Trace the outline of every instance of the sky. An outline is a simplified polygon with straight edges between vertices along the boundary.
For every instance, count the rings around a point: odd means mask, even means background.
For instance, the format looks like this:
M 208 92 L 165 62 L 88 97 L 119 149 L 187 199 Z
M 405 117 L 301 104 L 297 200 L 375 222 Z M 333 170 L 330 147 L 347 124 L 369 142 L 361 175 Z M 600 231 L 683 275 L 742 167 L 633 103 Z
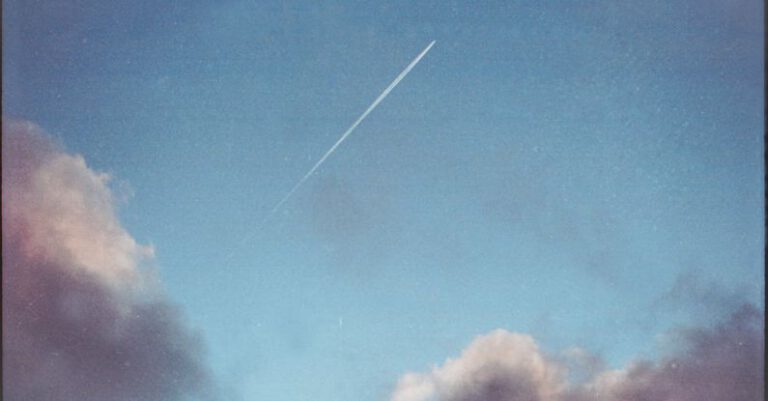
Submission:
M 105 1 L 67 1 L 3 1 L 3 241 L 4 337 L 4 383 L 18 383 L 5 396 L 34 401 L 57 393 L 83 400 L 84 387 L 94 400 L 280 399 L 303 400 L 579 400 L 599 392 L 601 399 L 695 399 L 720 377 L 753 384 L 741 399 L 763 399 L 762 379 L 753 372 L 764 365 L 764 111 L 763 4 L 757 0 L 526 2 L 401 2 Z M 434 39 L 432 50 L 273 216 L 270 211 L 402 70 Z M 700 378 L 692 393 L 679 393 L 690 376 Z M 32 369 L 51 384 L 22 380 Z M 113 363 L 117 354 L 133 356 L 128 365 Z M 719 397 L 739 400 L 727 384 Z M 750 350 L 733 352 L 734 341 Z

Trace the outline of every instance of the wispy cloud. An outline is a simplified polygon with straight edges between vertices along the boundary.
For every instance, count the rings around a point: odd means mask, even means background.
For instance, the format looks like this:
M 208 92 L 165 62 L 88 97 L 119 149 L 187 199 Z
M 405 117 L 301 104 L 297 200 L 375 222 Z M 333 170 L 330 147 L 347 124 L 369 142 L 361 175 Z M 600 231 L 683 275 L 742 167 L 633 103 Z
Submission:
M 151 246 L 138 244 L 116 218 L 113 194 L 108 186 L 109 176 L 89 169 L 82 157 L 65 153 L 31 122 L 4 120 L 2 156 L 3 320 L 3 397 L 9 401 L 48 400 L 169 400 L 214 398 L 213 385 L 203 362 L 201 341 L 181 323 L 179 311 L 165 300 L 153 276 L 151 265 L 153 250 Z
M 335 266 L 339 268 L 339 273 L 368 278 L 372 275 L 376 275 L 379 268 L 386 263 L 394 252 L 402 246 L 401 242 L 398 217 L 396 206 L 387 191 L 386 185 L 378 182 L 382 187 L 375 185 L 364 191 L 357 191 L 344 180 L 332 176 L 319 179 L 306 201 L 305 206 L 310 212 L 312 232 L 322 241 Z

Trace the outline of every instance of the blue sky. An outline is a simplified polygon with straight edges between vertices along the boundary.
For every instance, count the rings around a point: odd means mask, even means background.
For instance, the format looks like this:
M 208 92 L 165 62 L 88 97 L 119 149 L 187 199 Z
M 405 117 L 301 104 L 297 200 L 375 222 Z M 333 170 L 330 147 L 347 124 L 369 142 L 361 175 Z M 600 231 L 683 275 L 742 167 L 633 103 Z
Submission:
M 385 399 L 402 372 L 424 369 L 457 353 L 474 337 L 498 328 L 531 334 L 552 353 L 576 344 L 602 355 L 611 366 L 619 366 L 640 355 L 653 355 L 658 335 L 676 325 L 698 323 L 725 313 L 733 296 L 763 306 L 763 10 L 758 1 L 504 2 L 481 7 L 459 2 L 380 4 L 376 2 L 121 2 L 74 1 L 65 5 L 8 0 L 3 3 L 3 115 L 35 122 L 94 168 L 114 175 L 113 190 L 127 199 L 120 204 L 120 219 L 137 241 L 154 245 L 162 285 L 206 343 L 208 360 L 222 386 L 243 399 L 347 400 Z M 436 46 L 321 168 L 266 225 L 260 223 L 281 198 L 404 67 L 433 39 Z

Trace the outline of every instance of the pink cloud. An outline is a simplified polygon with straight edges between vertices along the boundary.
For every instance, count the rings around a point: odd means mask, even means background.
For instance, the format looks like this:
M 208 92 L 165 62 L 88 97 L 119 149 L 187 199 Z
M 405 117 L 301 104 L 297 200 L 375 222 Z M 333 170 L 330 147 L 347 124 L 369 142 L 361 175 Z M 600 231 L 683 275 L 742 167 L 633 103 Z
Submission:
M 115 212 L 114 198 L 108 185 L 109 175 L 91 170 L 82 157 L 66 153 L 31 122 L 3 120 L 2 156 L 3 322 L 3 397 L 9 401 L 60 400 L 152 400 L 205 399 L 213 397 L 210 379 L 202 360 L 200 340 L 181 323 L 178 311 L 164 300 L 152 277 L 152 246 L 138 244 L 121 225 Z
M 583 350 L 574 348 L 557 357 L 542 353 L 531 336 L 499 330 L 477 338 L 455 359 L 451 359 L 425 373 L 408 373 L 401 377 L 391 397 L 391 401 L 702 401 L 758 401 L 764 399 L 764 324 L 761 313 L 752 305 L 744 305 L 732 314 L 730 318 L 713 328 L 686 329 L 675 334 L 681 348 L 657 361 L 635 361 L 624 369 L 596 371 L 602 364 L 599 359 Z M 571 380 L 575 372 L 568 370 L 579 366 L 587 369 L 591 379 L 582 382 Z

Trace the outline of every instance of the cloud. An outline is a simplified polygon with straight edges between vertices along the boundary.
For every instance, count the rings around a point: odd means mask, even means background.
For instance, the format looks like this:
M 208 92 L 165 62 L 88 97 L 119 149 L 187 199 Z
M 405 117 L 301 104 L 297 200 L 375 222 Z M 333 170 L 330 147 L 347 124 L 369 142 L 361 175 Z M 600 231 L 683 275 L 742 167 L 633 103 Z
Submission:
M 755 295 L 751 288 L 745 285 L 734 287 L 728 287 L 723 283 L 711 277 L 706 277 L 706 271 L 690 269 L 680 273 L 676 278 L 671 288 L 656 299 L 651 307 L 654 315 L 666 312 L 682 312 L 687 315 L 693 315 L 699 319 L 709 317 L 721 319 L 751 300 Z
M 520 241 L 532 241 L 532 249 L 540 248 L 550 254 L 552 249 L 567 253 L 575 266 L 589 273 L 594 277 L 612 285 L 627 282 L 619 267 L 623 266 L 628 262 L 626 256 L 629 252 L 627 232 L 619 223 L 619 203 L 602 192 L 597 188 L 618 180 L 617 173 L 609 168 L 614 165 L 600 157 L 580 167 L 586 171 L 599 171 L 606 182 L 596 182 L 594 176 L 579 174 L 561 158 L 554 157 L 552 151 L 542 151 L 540 143 L 522 144 L 512 150 L 501 150 L 490 156 L 496 168 L 486 174 L 499 184 L 479 194 L 482 212 L 488 223 L 513 235 Z M 578 196 L 590 187 L 590 198 Z M 566 178 L 561 174 L 568 170 L 572 174 Z
M 686 401 L 703 400 L 719 401 L 734 400 L 764 400 L 764 323 L 761 312 L 752 305 L 743 305 L 724 322 L 711 329 L 687 329 L 678 333 L 678 340 L 681 344 L 680 350 L 672 355 L 665 357 L 658 363 L 644 361 L 634 363 L 625 370 L 608 372 L 599 377 L 593 388 L 607 400 L 625 400 L 629 401 L 652 400 Z
M 210 378 L 203 362 L 201 342 L 181 323 L 179 311 L 164 299 L 152 274 L 153 247 L 138 244 L 119 223 L 114 207 L 115 201 L 108 185 L 109 176 L 89 169 L 82 157 L 65 153 L 32 123 L 3 119 L 2 173 L 3 305 L 3 397 L 8 401 L 63 400 L 148 400 L 212 399 L 214 393 Z
M 475 339 L 457 359 L 450 360 L 426 373 L 410 373 L 401 377 L 390 401 L 647 401 L 692 401 L 697 400 L 720 401 L 762 401 L 764 394 L 764 323 L 761 312 L 753 306 L 746 304 L 739 308 L 726 320 L 714 327 L 679 330 L 674 335 L 680 347 L 657 362 L 635 361 L 624 369 L 595 372 L 595 368 L 603 366 L 599 359 L 579 349 L 570 349 L 559 358 L 545 355 L 530 336 L 498 330 Z M 588 370 L 590 379 L 586 381 L 572 380 L 576 376 L 572 370 L 580 365 Z
M 327 252 L 332 258 L 332 262 L 344 272 L 367 278 L 377 273 L 377 268 L 386 263 L 393 252 L 401 244 L 398 236 L 399 230 L 396 211 L 391 198 L 388 194 L 389 187 L 383 180 L 378 180 L 365 191 L 356 191 L 354 186 L 342 179 L 333 176 L 320 179 L 314 186 L 307 203 L 307 209 L 311 211 L 311 230 L 323 243 Z
M 446 361 L 441 367 L 437 367 L 427 374 L 407 374 L 401 378 L 392 397 L 392 401 L 425 401 L 430 400 L 453 401 L 474 401 L 511 400 L 518 401 L 555 400 L 556 395 L 562 391 L 564 367 L 549 359 L 539 350 L 533 338 L 527 335 L 512 333 L 502 330 L 497 330 L 474 340 L 458 359 Z

